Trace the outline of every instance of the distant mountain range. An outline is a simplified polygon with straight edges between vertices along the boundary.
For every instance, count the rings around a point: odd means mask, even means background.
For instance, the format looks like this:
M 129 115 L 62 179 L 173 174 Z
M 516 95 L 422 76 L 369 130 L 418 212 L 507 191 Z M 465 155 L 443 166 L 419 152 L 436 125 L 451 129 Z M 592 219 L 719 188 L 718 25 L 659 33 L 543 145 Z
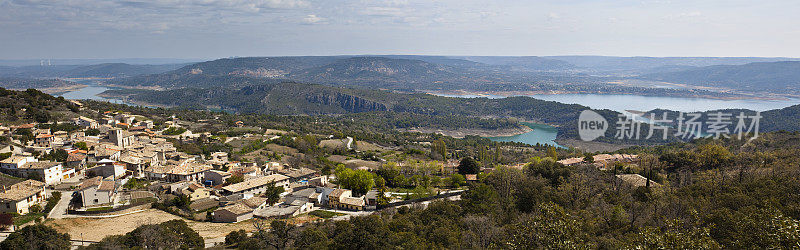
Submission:
M 642 76 L 645 79 L 702 86 L 706 86 L 728 88 L 740 90 L 759 91 L 767 90 L 787 93 L 800 91 L 800 61 L 784 61 L 782 62 L 766 62 L 752 63 L 741 65 L 717 65 L 670 72 L 648 74 Z
M 62 80 L 54 79 L 33 79 L 27 78 L 5 77 L 0 77 L 0 88 L 22 90 L 33 88 L 42 90 L 49 89 L 65 88 L 78 85 L 77 83 Z
M 157 74 L 177 69 L 186 64 L 145 65 L 136 65 L 121 63 L 103 63 L 105 64 L 85 65 L 34 66 L 24 66 L 18 67 L 0 66 L 0 76 L 10 77 L 31 78 L 82 78 L 91 77 L 104 78 L 127 77 L 150 74 Z
M 795 79 L 800 79 L 795 68 L 798 59 L 780 58 L 655 57 L 557 56 L 538 57 L 534 56 L 511 57 L 507 56 L 428 56 L 406 55 L 371 55 L 367 56 L 323 56 L 227 58 L 191 64 L 142 65 L 118 63 L 88 65 L 0 67 L 0 77 L 31 78 L 112 78 L 108 84 L 126 87 L 154 87 L 164 89 L 187 88 L 239 88 L 253 84 L 282 82 L 286 81 L 355 87 L 387 89 L 406 92 L 442 92 L 453 91 L 498 92 L 626 94 L 657 96 L 704 97 L 736 97 L 741 94 L 703 92 L 695 89 L 654 89 L 653 81 L 684 83 L 697 87 L 712 87 L 737 90 L 741 93 L 748 91 L 777 91 L 781 94 L 800 94 Z
M 624 57 L 602 56 L 548 56 L 543 58 L 545 58 L 563 61 L 578 67 L 600 72 L 627 71 L 632 71 L 649 70 L 664 67 L 681 66 L 702 67 L 716 65 L 741 65 L 750 63 L 761 62 L 800 61 L 800 58 L 788 58 L 778 57 L 774 58 L 754 57 Z

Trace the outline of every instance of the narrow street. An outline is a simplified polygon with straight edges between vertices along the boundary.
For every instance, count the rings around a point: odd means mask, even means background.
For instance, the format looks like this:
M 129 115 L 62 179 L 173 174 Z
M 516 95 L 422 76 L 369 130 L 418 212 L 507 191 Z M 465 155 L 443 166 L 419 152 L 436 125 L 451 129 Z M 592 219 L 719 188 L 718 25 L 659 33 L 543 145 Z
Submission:
M 61 194 L 62 192 L 61 198 L 54 208 L 53 208 L 47 216 L 47 218 L 58 219 L 67 217 L 67 210 L 71 199 L 74 192 L 72 191 L 61 191 Z

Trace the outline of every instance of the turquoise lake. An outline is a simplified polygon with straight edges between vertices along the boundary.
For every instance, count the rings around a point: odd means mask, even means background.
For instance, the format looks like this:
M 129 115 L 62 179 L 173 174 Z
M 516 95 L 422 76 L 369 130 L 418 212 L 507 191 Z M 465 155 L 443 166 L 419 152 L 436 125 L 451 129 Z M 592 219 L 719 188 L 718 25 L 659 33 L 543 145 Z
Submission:
M 490 140 L 504 142 L 520 142 L 533 145 L 538 144 L 546 144 L 558 147 L 563 147 L 554 142 L 558 133 L 558 128 L 543 124 L 523 122 L 522 124 L 529 127 L 534 130 L 529 132 L 517 135 L 512 136 L 496 137 L 489 137 Z

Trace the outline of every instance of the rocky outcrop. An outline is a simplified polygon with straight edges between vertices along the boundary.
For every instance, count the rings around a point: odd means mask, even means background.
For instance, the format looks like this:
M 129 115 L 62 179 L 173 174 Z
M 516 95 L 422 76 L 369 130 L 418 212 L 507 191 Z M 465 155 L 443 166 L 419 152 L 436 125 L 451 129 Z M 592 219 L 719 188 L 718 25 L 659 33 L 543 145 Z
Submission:
M 316 103 L 324 105 L 337 106 L 342 108 L 351 113 L 375 111 L 388 111 L 389 109 L 385 104 L 369 100 L 357 96 L 336 92 L 338 93 L 330 93 L 310 94 L 306 96 L 306 100 L 312 103 Z

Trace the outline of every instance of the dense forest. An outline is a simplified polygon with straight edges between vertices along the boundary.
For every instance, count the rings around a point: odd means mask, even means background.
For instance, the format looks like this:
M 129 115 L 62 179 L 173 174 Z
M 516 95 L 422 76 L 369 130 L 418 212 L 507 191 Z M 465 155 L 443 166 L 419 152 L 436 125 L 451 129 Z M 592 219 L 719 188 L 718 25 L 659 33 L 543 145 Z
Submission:
M 0 87 L 8 89 L 14 89 L 21 90 L 33 88 L 39 89 L 58 88 L 68 87 L 78 85 L 77 83 L 62 80 L 54 79 L 33 79 L 29 78 L 9 77 L 0 77 Z
M 29 89 L 25 91 L 16 91 L 0 88 L 0 122 L 5 123 L 19 124 L 27 122 L 34 122 L 45 123 L 50 121 L 63 120 L 68 117 L 74 117 L 75 113 L 79 111 L 79 107 L 61 97 L 54 97 L 44 93 L 35 89 Z
M 233 233 L 226 238 L 226 243 L 239 249 L 284 248 L 382 249 L 389 248 L 441 248 L 476 249 L 493 248 L 526 249 L 554 248 L 601 249 L 637 248 L 644 249 L 742 249 L 765 248 L 792 249 L 800 247 L 800 178 L 800 173 L 795 163 L 800 152 L 800 133 L 770 133 L 746 146 L 736 141 L 702 140 L 652 148 L 628 149 L 642 155 L 639 165 L 617 165 L 613 170 L 601 171 L 593 167 L 566 167 L 547 159 L 535 159 L 523 169 L 500 168 L 481 177 L 479 182 L 471 185 L 460 201 L 442 201 L 430 203 L 427 207 L 403 207 L 385 210 L 369 216 L 354 217 L 347 221 L 326 221 L 297 227 L 278 221 L 272 223 L 272 230 L 258 231 L 251 236 Z M 622 173 L 640 173 L 655 182 L 651 185 L 634 187 L 614 176 Z

